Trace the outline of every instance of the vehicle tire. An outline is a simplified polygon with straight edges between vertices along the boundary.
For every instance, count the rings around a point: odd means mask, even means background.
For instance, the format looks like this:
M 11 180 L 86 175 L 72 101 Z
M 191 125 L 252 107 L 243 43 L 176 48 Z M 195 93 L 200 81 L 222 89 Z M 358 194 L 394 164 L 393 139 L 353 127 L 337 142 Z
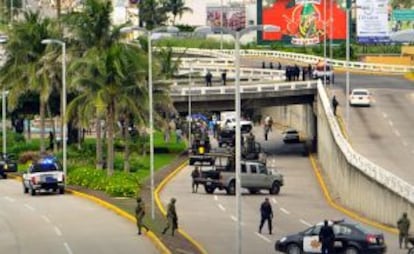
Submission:
M 64 194 L 65 192 L 65 188 L 63 187 L 64 188 L 59 188 L 59 194 Z
M 24 194 L 27 194 L 29 190 L 23 183 L 23 188 Z
M 233 179 L 229 184 L 227 188 L 227 194 L 231 195 L 235 195 L 236 189 L 235 182 Z
M 5 174 L 1 177 L 3 177 L 3 179 L 7 179 L 7 174 Z
M 347 247 L 344 252 L 344 254 L 359 254 L 359 250 L 357 248 L 353 247 Z
M 411 247 L 408 251 L 408 254 L 414 254 L 414 247 L 412 249 Z
M 301 254 L 302 252 L 301 247 L 300 249 L 299 245 L 293 243 L 288 245 L 286 250 L 286 254 Z
M 30 190 L 30 194 L 33 196 L 37 195 L 36 194 L 36 190 L 31 188 Z
M 279 194 L 280 190 L 280 186 L 278 182 L 274 181 L 276 182 L 273 182 L 271 189 L 269 189 L 269 193 L 273 195 L 275 195 Z
M 215 190 L 215 188 L 211 186 L 205 186 L 205 189 L 206 193 L 211 194 L 213 194 Z

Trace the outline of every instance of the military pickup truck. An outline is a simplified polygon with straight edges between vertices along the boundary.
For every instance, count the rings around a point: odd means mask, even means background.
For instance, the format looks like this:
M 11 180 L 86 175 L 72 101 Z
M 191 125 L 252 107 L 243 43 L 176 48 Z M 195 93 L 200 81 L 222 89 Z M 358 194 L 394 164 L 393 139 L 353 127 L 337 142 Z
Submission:
M 268 190 L 270 194 L 279 194 L 281 188 L 284 184 L 283 175 L 275 170 L 267 168 L 263 162 L 256 161 L 242 160 L 241 163 L 241 187 L 247 189 L 252 194 L 258 193 L 261 190 Z M 204 186 L 206 193 L 212 194 L 216 189 L 221 190 L 225 190 L 227 194 L 234 195 L 236 188 L 236 177 L 234 165 L 234 162 L 231 160 L 232 156 L 224 156 L 215 157 L 215 161 L 214 165 L 199 165 L 201 172 L 201 176 L 195 180 Z

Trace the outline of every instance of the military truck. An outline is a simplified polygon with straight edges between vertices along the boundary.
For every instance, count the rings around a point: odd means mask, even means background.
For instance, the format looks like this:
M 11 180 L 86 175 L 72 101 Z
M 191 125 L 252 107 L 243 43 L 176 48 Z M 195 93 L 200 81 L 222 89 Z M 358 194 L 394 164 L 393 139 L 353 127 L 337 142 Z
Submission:
M 225 190 L 227 194 L 234 195 L 236 188 L 236 179 L 234 155 L 230 153 L 228 154 L 219 154 L 212 156 L 214 159 L 214 165 L 205 165 L 203 164 L 199 165 L 201 172 L 201 176 L 195 180 L 204 186 L 206 193 L 211 194 L 217 189 L 220 190 Z M 247 189 L 252 194 L 258 193 L 261 190 L 267 190 L 271 194 L 279 194 L 281 188 L 284 184 L 283 175 L 275 170 L 267 167 L 265 163 L 254 160 L 241 160 L 241 187 Z

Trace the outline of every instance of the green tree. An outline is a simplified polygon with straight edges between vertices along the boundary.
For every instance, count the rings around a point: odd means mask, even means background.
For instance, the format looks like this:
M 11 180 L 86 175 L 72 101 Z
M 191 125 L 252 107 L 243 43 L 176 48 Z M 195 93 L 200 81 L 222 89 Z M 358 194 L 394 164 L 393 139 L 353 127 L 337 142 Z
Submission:
M 158 0 L 141 0 L 138 5 L 139 13 L 139 17 L 141 25 L 141 26 L 145 26 L 148 30 L 151 30 L 157 27 L 165 25 L 166 21 L 168 20 L 166 7 Z
M 28 92 L 33 92 L 39 95 L 40 106 L 39 111 L 41 123 L 40 129 L 40 148 L 41 152 L 45 151 L 44 139 L 45 121 L 45 111 L 48 100 L 53 90 L 53 82 L 57 80 L 51 80 L 50 75 L 57 77 L 54 65 L 42 60 L 46 52 L 46 45 L 41 43 L 42 39 L 49 38 L 55 38 L 57 34 L 56 24 L 47 18 L 41 18 L 38 12 L 29 11 L 24 13 L 24 19 L 13 23 L 8 34 L 10 35 L 8 43 L 6 45 L 6 50 L 8 54 L 5 65 L 0 69 L 0 80 L 1 88 L 9 91 L 8 101 L 10 111 L 19 104 L 19 98 L 23 96 Z
M 181 18 L 184 13 L 193 13 L 193 10 L 185 5 L 185 1 L 181 0 L 163 0 L 163 4 L 167 12 L 171 12 L 172 16 L 173 16 L 172 21 L 172 25 L 175 25 L 176 18 L 177 16 Z

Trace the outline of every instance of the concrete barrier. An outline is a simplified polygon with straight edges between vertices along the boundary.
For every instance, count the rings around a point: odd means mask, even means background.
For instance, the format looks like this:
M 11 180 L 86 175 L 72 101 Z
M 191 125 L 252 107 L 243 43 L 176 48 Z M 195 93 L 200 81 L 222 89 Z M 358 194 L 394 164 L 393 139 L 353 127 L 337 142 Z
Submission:
M 403 212 L 407 212 L 411 218 L 414 216 L 414 187 L 397 176 L 382 168 L 370 161 L 354 150 L 343 136 L 330 105 L 330 101 L 322 84 L 318 83 L 318 88 L 317 111 L 318 141 L 317 141 L 319 161 L 322 167 L 323 174 L 328 182 L 329 188 L 334 197 L 336 196 L 338 202 L 350 209 L 356 211 L 362 215 L 387 225 L 395 225 L 397 219 Z

